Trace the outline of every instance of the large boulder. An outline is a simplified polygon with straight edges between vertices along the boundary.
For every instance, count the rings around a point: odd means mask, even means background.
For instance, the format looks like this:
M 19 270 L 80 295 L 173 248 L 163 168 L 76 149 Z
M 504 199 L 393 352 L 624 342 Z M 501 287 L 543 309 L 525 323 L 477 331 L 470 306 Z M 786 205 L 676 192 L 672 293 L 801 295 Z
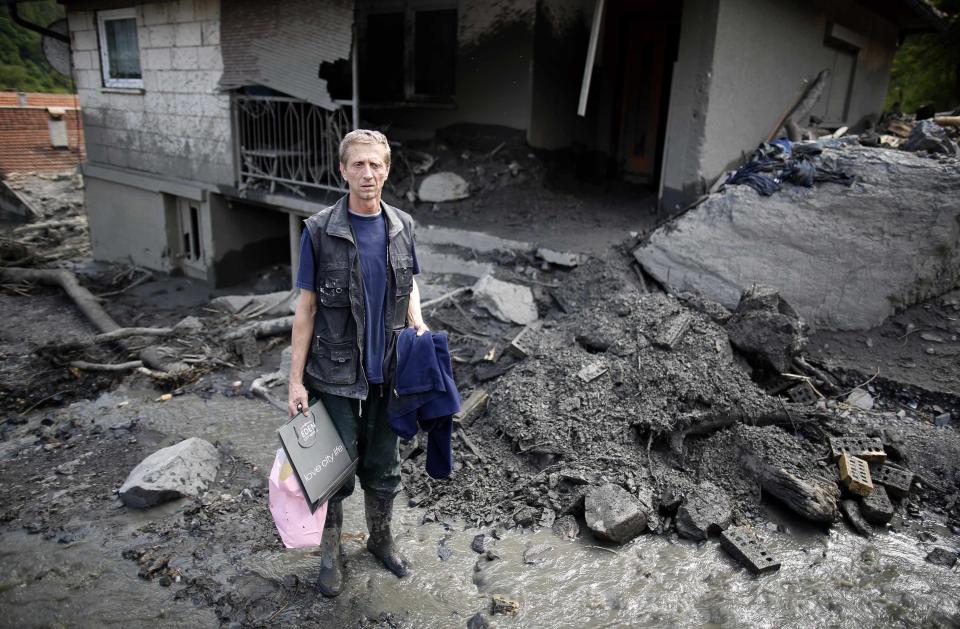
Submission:
M 216 476 L 220 462 L 219 452 L 215 446 L 202 439 L 194 437 L 157 451 L 146 458 L 132 470 L 119 490 L 120 499 L 126 506 L 134 508 L 147 508 L 171 500 L 185 496 L 195 496 L 202 492 Z
M 692 490 L 678 510 L 675 524 L 679 535 L 686 538 L 697 541 L 706 540 L 710 534 L 718 534 L 732 523 L 732 511 L 729 499 L 721 489 L 712 483 L 704 481 Z
M 584 503 L 585 521 L 588 527 L 599 538 L 620 544 L 626 543 L 641 534 L 646 527 L 646 518 L 639 500 L 620 486 L 608 483 L 599 487 L 591 488 L 586 494 Z
M 810 188 L 788 185 L 771 197 L 762 197 L 749 186 L 730 186 L 656 231 L 632 252 L 648 273 L 675 291 L 694 290 L 734 310 L 743 291 L 756 283 L 776 287 L 811 327 L 822 329 L 865 329 L 876 326 L 898 310 L 940 294 L 956 285 L 960 277 L 960 172 L 957 159 L 936 160 L 903 151 L 853 146 L 823 150 L 821 163 L 856 177 L 852 187 L 822 182 Z

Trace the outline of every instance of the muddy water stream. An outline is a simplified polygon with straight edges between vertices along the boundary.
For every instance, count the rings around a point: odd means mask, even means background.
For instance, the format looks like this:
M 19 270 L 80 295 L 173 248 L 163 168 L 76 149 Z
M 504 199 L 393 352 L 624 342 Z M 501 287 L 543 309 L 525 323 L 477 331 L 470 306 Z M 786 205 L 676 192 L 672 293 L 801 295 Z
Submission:
M 522 603 L 517 617 L 496 616 L 499 627 L 830 626 L 949 626 L 958 613 L 958 572 L 923 561 L 928 550 L 906 535 L 888 532 L 867 540 L 850 533 L 841 523 L 827 533 L 772 512 L 783 530 L 762 532 L 783 564 L 780 572 L 759 578 L 751 576 L 728 557 L 715 540 L 699 545 L 646 534 L 622 548 L 605 547 L 588 537 L 569 543 L 548 532 L 503 531 L 493 548 L 500 559 L 475 570 L 479 556 L 469 548 L 477 529 L 420 523 L 421 513 L 398 499 L 395 525 L 401 546 L 415 565 L 415 574 L 402 582 L 380 568 L 364 548 L 362 502 L 358 494 L 346 502 L 344 547 L 348 558 L 348 588 L 338 599 L 294 600 L 286 608 L 263 611 L 262 624 L 297 625 L 299 609 L 309 603 L 318 617 L 347 626 L 388 613 L 406 627 L 462 627 L 475 612 L 489 610 L 491 595 L 500 594 Z M 173 598 L 179 585 L 168 588 L 137 578 L 137 564 L 121 557 L 144 523 L 174 514 L 187 503 L 180 501 L 146 512 L 130 512 L 116 502 L 113 511 L 90 525 L 78 518 L 76 539 L 48 540 L 22 533 L 4 534 L 0 560 L 6 568 L 0 583 L 0 626 L 215 626 L 218 622 L 213 609 Z M 196 436 L 229 444 L 228 449 L 266 472 L 273 457 L 277 411 L 262 401 L 215 394 L 206 399 L 190 394 L 157 404 L 154 391 L 121 388 L 96 400 L 75 404 L 69 412 L 96 419 L 106 427 L 138 416 L 140 429 L 183 437 Z M 278 583 L 291 574 L 311 583 L 319 559 L 306 551 L 259 550 L 239 559 L 240 571 L 228 566 L 210 578 L 234 588 L 253 579 Z M 223 539 L 223 557 L 242 552 Z M 525 564 L 523 551 L 541 545 L 535 558 Z

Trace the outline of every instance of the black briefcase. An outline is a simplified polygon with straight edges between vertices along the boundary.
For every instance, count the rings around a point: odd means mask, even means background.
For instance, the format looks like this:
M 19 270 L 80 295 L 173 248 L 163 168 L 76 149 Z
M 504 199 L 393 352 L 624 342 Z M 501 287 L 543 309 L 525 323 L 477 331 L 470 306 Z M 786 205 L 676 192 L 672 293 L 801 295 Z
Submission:
M 307 410 L 295 416 L 277 430 L 280 440 L 312 513 L 341 487 L 355 472 L 358 462 L 352 459 L 328 413 L 320 400 L 314 400 Z

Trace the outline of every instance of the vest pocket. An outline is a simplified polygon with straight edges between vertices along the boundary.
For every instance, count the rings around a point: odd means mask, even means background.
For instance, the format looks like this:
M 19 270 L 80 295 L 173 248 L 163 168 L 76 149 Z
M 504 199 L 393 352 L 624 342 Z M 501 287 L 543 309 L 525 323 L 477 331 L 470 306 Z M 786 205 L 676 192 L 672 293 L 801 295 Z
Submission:
M 322 305 L 328 307 L 349 307 L 350 303 L 349 290 L 349 269 L 322 269 L 319 275 L 318 280 L 317 292 Z
M 394 255 L 392 261 L 395 279 L 395 293 L 398 298 L 411 293 L 413 280 L 413 259 L 411 255 Z
M 357 346 L 353 341 L 339 342 L 326 341 L 318 336 L 316 340 L 315 349 L 316 363 L 318 367 L 320 378 L 324 383 L 343 385 L 355 384 L 357 377 Z

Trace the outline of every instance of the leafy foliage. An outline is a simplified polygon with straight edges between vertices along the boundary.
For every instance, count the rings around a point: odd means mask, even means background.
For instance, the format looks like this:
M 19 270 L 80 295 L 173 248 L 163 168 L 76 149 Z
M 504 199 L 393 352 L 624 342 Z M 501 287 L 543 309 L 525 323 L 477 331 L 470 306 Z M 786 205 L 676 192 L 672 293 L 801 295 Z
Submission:
M 57 72 L 48 64 L 42 52 L 40 35 L 16 24 L 11 19 L 7 10 L 2 10 L 0 14 L 0 91 L 51 92 L 74 92 L 74 87 L 72 79 Z M 63 7 L 57 4 L 55 0 L 42 0 L 19 4 L 19 13 L 27 20 L 42 25 L 47 25 L 64 17 Z
M 949 15 L 947 29 L 943 32 L 910 36 L 894 56 L 890 85 L 886 101 L 887 109 L 899 101 L 902 111 L 911 112 L 924 105 L 933 105 L 937 111 L 949 110 L 960 104 L 960 0 L 940 0 L 934 5 Z

